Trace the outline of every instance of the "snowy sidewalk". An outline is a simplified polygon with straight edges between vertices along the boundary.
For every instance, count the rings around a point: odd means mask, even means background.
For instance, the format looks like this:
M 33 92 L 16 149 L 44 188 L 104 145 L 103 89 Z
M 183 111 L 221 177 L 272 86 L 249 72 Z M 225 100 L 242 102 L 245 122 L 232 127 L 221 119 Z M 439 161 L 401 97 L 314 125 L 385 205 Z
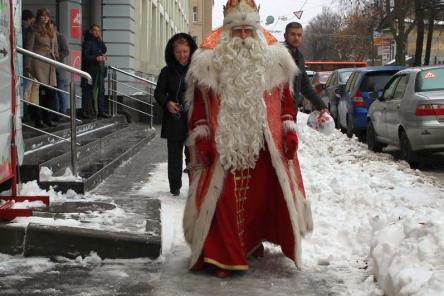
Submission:
M 351 295 L 425 295 L 444 295 L 444 189 L 436 180 L 410 168 L 404 161 L 394 161 L 390 154 L 375 154 L 368 151 L 365 145 L 338 132 L 328 138 L 305 126 L 306 115 L 299 113 L 300 143 L 299 155 L 308 198 L 311 202 L 315 226 L 314 232 L 302 242 L 303 271 L 297 271 L 290 261 L 284 257 L 278 247 L 267 244 L 265 258 L 250 260 L 250 268 L 245 274 L 222 280 L 205 273 L 191 273 L 187 271 L 189 251 L 182 234 L 182 219 L 186 188 L 182 188 L 180 197 L 171 197 L 169 193 L 165 162 L 156 164 L 148 178 L 139 180 L 125 187 L 129 196 L 147 196 L 160 199 L 162 203 L 162 241 L 163 255 L 159 260 L 119 261 L 102 260 L 93 254 L 89 257 L 72 261 L 54 263 L 46 259 L 31 259 L 7 256 L 0 256 L 0 283 L 4 278 L 3 274 L 8 274 L 8 279 L 22 276 L 25 272 L 20 266 L 34 266 L 37 271 L 32 275 L 33 268 L 27 268 L 26 278 L 37 278 L 39 274 L 63 279 L 52 287 L 56 292 L 32 295 L 113 295 L 118 291 L 120 295 Z M 69 275 L 75 268 L 88 271 L 83 274 L 77 273 L 78 280 L 73 282 L 71 289 Z M 96 194 L 109 193 L 120 186 L 100 187 Z M 138 213 L 134 209 L 135 204 L 130 203 L 121 211 Z M 101 282 L 100 288 L 96 293 L 88 289 Z M 166 147 L 165 143 L 159 140 L 152 148 Z M 40 260 L 37 266 L 30 260 Z M 119 221 L 114 215 L 111 221 Z M 30 288 L 41 287 L 36 284 Z
M 299 273 L 275 246 L 266 245 L 266 258 L 251 261 L 250 270 L 244 275 L 223 281 L 204 275 L 186 272 L 189 251 L 184 241 L 181 228 L 182 213 L 185 199 L 179 200 L 166 196 L 167 182 L 161 176 L 166 174 L 166 164 L 160 165 L 154 179 L 140 191 L 162 200 L 163 253 L 166 259 L 164 272 L 156 295 L 208 295 L 208 291 L 215 295 L 286 295 L 290 294 L 307 295 L 385 295 L 444 295 L 444 219 L 442 214 L 444 210 L 444 190 L 435 179 L 410 169 L 407 163 L 394 160 L 390 154 L 376 154 L 368 151 L 365 145 L 336 131 L 334 135 L 326 137 L 308 128 L 304 123 L 307 115 L 299 114 L 300 144 L 299 154 L 308 198 L 311 199 L 315 226 L 314 233 L 303 241 L 303 271 Z

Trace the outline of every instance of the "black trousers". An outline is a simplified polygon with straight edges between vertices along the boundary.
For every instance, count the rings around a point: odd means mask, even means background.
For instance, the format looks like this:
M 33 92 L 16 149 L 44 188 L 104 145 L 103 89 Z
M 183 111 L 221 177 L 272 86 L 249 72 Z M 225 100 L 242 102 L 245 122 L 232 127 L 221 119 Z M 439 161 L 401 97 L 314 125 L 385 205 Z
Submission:
M 171 192 L 178 190 L 182 187 L 183 160 L 183 156 L 185 153 L 185 161 L 188 166 L 189 160 L 189 148 L 184 145 L 184 141 L 176 141 L 167 139 L 168 159 L 168 176 L 170 191 Z
M 56 110 L 56 91 L 45 87 L 41 85 L 39 88 L 39 105 L 47 108 L 52 110 Z M 30 105 L 28 109 L 31 119 L 35 124 L 41 121 L 46 122 L 53 119 L 56 115 L 52 113 L 36 107 Z

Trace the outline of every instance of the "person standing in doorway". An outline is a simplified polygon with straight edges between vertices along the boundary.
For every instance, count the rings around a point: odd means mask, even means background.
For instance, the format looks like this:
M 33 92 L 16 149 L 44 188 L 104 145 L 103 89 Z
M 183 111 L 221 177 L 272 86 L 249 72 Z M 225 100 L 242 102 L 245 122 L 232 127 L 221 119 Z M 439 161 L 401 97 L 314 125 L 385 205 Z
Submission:
M 311 84 L 305 68 L 305 60 L 303 55 L 299 49 L 303 41 L 303 29 L 301 24 L 297 22 L 290 22 L 286 27 L 284 36 L 285 40 L 285 44 L 291 54 L 294 61 L 300 70 L 302 72 L 294 78 L 293 89 L 295 94 L 295 98 L 301 94 L 307 99 L 311 102 L 315 109 L 321 111 L 321 113 L 328 112 L 327 106 L 325 104 L 322 100 L 316 93 L 312 85 Z
M 85 34 L 84 41 L 82 45 L 82 70 L 90 74 L 93 80 L 92 85 L 88 84 L 87 80 L 83 78 L 81 83 L 82 89 L 82 118 L 92 118 L 96 116 L 99 118 L 106 118 L 111 117 L 105 111 L 105 106 L 104 97 L 105 87 L 106 67 L 105 63 L 107 58 L 106 56 L 107 48 L 101 37 L 101 27 L 94 23 Z
M 22 11 L 22 47 L 25 47 L 30 31 L 31 33 L 31 28 L 35 20 L 34 14 L 29 10 L 26 9 Z M 23 120 L 27 122 L 31 121 L 29 117 L 28 106 L 29 105 L 23 104 L 22 103 L 23 111 Z M 23 94 L 27 86 L 27 81 L 26 79 L 22 79 L 22 86 Z M 23 72 L 21 73 L 25 73 L 24 64 L 22 64 L 22 68 Z
M 35 20 L 34 13 L 33 15 L 32 11 L 26 9 L 22 11 L 22 42 L 23 46 L 25 46 L 28 36 L 31 31 L 31 28 Z
M 167 139 L 168 157 L 168 176 L 171 195 L 179 196 L 182 183 L 182 174 L 184 147 L 187 136 L 187 113 L 184 108 L 184 95 L 186 87 L 185 82 L 185 78 L 192 55 L 197 48 L 195 41 L 190 35 L 183 33 L 178 33 L 171 38 L 168 42 L 165 51 L 165 60 L 167 65 L 161 70 L 154 95 L 156 100 L 163 110 L 161 137 Z M 186 164 L 189 164 L 189 154 L 188 149 L 185 145 Z
M 26 41 L 25 48 L 38 54 L 54 60 L 58 60 L 58 45 L 55 31 L 50 22 L 50 15 L 48 9 L 42 8 L 37 11 L 36 20 L 31 29 Z M 56 70 L 55 66 L 49 64 L 27 56 L 25 58 L 25 75 L 29 76 L 44 84 L 55 87 L 57 86 Z M 51 128 L 57 125 L 51 120 L 54 117 L 52 113 L 45 111 L 31 105 L 29 109 L 31 114 L 31 118 L 37 128 L 42 128 L 45 124 Z M 56 95 L 54 90 L 41 84 L 39 91 L 39 102 L 40 106 L 48 108 L 52 110 L 56 110 Z

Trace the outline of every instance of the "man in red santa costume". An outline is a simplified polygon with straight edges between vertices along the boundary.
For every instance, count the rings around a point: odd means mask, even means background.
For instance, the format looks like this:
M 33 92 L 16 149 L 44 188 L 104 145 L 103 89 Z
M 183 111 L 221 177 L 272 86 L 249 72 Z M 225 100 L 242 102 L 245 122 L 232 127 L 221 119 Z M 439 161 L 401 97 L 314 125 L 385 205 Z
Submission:
M 194 55 L 187 76 L 187 98 L 189 106 L 189 123 L 192 166 L 190 188 L 183 221 L 185 237 L 191 248 L 191 270 L 199 270 L 206 266 L 214 266 L 218 277 L 227 277 L 232 270 L 248 270 L 247 255 L 263 256 L 263 242 L 267 241 L 280 246 L 283 253 L 301 268 L 301 237 L 313 229 L 310 207 L 306 199 L 296 153 L 298 141 L 291 85 L 298 70 L 287 49 L 260 26 L 259 12 L 254 0 L 230 0 L 224 8 L 224 23 L 222 28 L 214 32 Z

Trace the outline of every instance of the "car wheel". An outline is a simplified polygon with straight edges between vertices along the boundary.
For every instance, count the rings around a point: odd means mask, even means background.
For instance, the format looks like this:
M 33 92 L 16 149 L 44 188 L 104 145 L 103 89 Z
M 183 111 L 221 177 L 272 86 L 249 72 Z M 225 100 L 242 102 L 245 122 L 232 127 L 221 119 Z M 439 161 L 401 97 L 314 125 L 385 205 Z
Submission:
M 340 129 L 339 121 L 337 111 L 337 107 L 336 110 L 332 110 L 331 105 L 329 102 L 328 107 L 329 111 L 331 116 L 332 116 L 333 120 L 334 120 L 335 126 L 336 129 Z
M 411 167 L 413 167 L 417 165 L 417 154 L 412 150 L 410 142 L 405 132 L 406 131 L 402 131 L 401 130 L 399 142 L 400 140 L 401 159 L 405 160 L 409 163 Z
M 347 128 L 346 133 L 348 138 L 352 138 L 352 137 L 354 133 L 353 125 L 351 120 L 350 119 L 348 115 L 347 116 L 346 122 L 347 124 Z
M 376 133 L 373 126 L 371 121 L 370 121 L 367 126 L 367 136 L 366 134 L 367 145 L 368 149 L 374 152 L 382 152 L 383 146 L 377 139 L 376 137 Z

